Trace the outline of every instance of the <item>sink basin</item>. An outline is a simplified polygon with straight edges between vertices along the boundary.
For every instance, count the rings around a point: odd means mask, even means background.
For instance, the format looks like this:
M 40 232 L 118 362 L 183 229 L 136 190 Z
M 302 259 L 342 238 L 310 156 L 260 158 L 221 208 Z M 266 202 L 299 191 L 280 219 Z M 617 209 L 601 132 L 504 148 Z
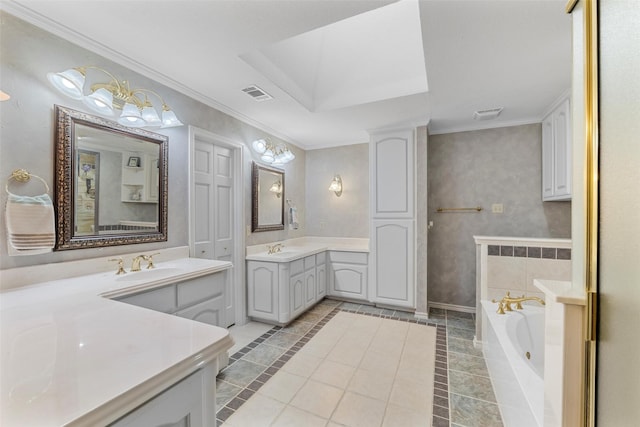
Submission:
M 184 272 L 184 270 L 179 268 L 173 267 L 168 267 L 164 268 L 159 268 L 147 270 L 142 270 L 138 272 L 130 272 L 125 275 L 122 275 L 116 278 L 116 281 L 130 281 L 151 280 L 164 278 L 170 276 Z

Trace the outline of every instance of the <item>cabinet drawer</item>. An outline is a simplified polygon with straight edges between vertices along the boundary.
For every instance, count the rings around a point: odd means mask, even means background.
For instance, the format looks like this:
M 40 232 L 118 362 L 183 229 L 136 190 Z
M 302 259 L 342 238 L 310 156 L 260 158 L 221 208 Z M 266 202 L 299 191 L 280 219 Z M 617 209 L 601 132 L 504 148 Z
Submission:
M 290 265 L 290 276 L 293 276 L 300 273 L 304 271 L 305 261 L 305 259 L 297 259 L 299 260 L 292 261 Z
M 117 298 L 118 301 L 166 313 L 173 313 L 176 308 L 176 292 L 175 285 L 172 285 L 120 298 Z
M 331 251 L 329 255 L 331 262 L 347 263 L 356 264 L 367 264 L 367 253 L 361 252 L 353 252 L 335 251 Z
M 309 256 L 304 258 L 304 269 L 307 270 L 308 270 L 315 267 L 315 256 L 313 255 Z
M 320 253 L 315 255 L 316 259 L 316 265 L 326 264 L 326 252 L 322 252 Z
M 196 303 L 203 300 L 212 298 L 223 294 L 226 276 L 226 271 L 213 274 L 190 280 L 177 284 L 177 303 L 180 308 Z

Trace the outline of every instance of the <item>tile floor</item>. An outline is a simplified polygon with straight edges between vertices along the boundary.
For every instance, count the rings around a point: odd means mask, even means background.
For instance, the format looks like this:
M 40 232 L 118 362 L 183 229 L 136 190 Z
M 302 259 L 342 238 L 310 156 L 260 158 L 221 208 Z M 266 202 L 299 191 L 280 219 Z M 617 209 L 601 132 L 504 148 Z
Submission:
M 218 425 L 241 427 L 255 425 L 328 426 L 351 425 L 452 426 L 501 426 L 500 417 L 481 352 L 473 347 L 474 315 L 432 308 L 429 321 L 418 320 L 408 313 L 326 299 L 285 328 L 275 327 L 255 322 L 239 327 L 233 327 L 230 331 L 236 341 L 228 367 L 219 374 L 217 384 Z M 419 359 L 409 357 L 411 349 L 405 359 L 397 359 L 402 353 L 402 346 L 388 344 L 408 331 L 435 331 L 425 325 L 437 326 L 434 364 L 425 358 L 426 348 L 421 349 Z M 333 333 L 333 327 L 324 328 L 340 312 L 345 312 L 336 321 L 357 324 L 357 334 L 344 327 Z M 380 328 L 381 317 L 404 321 L 392 322 L 396 327 L 395 333 L 389 333 L 388 328 Z M 386 337 L 387 346 L 373 339 L 377 332 Z M 358 344 L 369 341 L 367 350 L 354 351 Z M 369 371 L 377 371 L 378 375 L 364 375 Z M 388 402 L 386 410 L 379 401 Z M 432 417 L 424 412 L 427 405 Z M 392 366 L 398 375 L 391 375 Z M 334 341 L 344 336 L 344 341 Z

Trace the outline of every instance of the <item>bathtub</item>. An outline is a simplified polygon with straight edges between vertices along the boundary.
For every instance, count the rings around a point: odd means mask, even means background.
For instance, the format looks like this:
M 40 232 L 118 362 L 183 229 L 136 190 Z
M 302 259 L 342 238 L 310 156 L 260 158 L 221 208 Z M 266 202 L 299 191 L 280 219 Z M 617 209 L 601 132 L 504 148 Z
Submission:
M 505 426 L 530 427 L 543 427 L 544 401 L 544 308 L 525 304 L 524 310 L 515 310 L 502 315 L 496 314 L 497 304 L 482 300 L 483 351 L 502 417 Z

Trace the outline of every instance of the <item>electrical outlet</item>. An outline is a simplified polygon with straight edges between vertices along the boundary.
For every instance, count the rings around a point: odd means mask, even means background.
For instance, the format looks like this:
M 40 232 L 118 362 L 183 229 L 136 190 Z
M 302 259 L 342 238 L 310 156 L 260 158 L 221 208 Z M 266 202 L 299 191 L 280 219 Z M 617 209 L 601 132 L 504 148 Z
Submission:
M 500 214 L 504 213 L 504 209 L 503 204 L 492 204 L 492 213 Z

